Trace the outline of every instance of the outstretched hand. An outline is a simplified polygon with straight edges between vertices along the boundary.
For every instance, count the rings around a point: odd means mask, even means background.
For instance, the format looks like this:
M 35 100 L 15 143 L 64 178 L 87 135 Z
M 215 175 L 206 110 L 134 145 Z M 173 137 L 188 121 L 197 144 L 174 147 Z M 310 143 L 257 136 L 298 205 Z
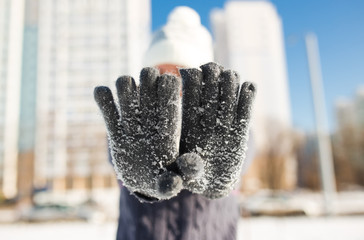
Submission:
M 201 66 L 202 72 L 198 69 L 181 69 L 180 72 L 183 79 L 183 109 L 182 132 L 180 147 L 180 152 L 181 156 L 177 161 L 186 187 L 193 192 L 200 193 L 209 198 L 218 198 L 226 195 L 233 189 L 235 184 L 239 179 L 242 166 L 244 162 L 247 145 L 249 125 L 253 101 L 256 93 L 256 88 L 254 84 L 246 82 L 239 86 L 239 77 L 236 72 L 229 70 L 225 70 L 217 64 L 213 63 L 209 63 Z M 202 158 L 204 166 L 204 174 L 196 178 L 189 177 L 190 170 L 188 166 L 193 162 Z
M 152 68 L 145 68 L 141 71 L 140 80 L 140 89 L 136 85 L 134 79 L 125 75 L 117 80 L 116 85 L 119 104 L 118 109 L 109 87 L 96 87 L 94 91 L 94 97 L 102 113 L 106 124 L 113 163 L 116 173 L 126 187 L 142 200 L 152 201 L 171 198 L 179 193 L 183 185 L 181 177 L 175 173 L 167 169 L 176 159 L 179 153 L 180 120 L 181 116 L 180 101 L 181 82 L 177 77 L 170 75 L 159 75 L 159 70 Z

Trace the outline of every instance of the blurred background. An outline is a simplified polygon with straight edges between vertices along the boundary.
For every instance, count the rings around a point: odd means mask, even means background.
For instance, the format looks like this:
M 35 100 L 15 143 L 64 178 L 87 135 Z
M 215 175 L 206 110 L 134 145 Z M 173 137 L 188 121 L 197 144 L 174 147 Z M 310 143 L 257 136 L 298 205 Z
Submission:
M 192 7 L 200 14 L 202 22 L 213 34 L 216 62 L 239 72 L 242 80 L 255 82 L 258 87 L 252 126 L 255 159 L 242 179 L 240 188 L 241 218 L 239 225 L 239 239 L 343 239 L 364 239 L 364 130 L 364 2 L 360 0 L 285 1 L 281 0 L 207 1 L 112 0 L 0 0 L 0 239 L 21 239 L 25 237 L 63 239 L 72 231 L 75 237 L 94 239 L 114 239 L 118 214 L 118 198 L 119 191 L 114 172 L 108 161 L 106 132 L 102 117 L 93 99 L 93 88 L 98 85 L 107 85 L 114 89 L 114 83 L 119 75 L 131 75 L 137 78 L 152 33 L 166 23 L 168 13 L 176 6 L 183 5 Z

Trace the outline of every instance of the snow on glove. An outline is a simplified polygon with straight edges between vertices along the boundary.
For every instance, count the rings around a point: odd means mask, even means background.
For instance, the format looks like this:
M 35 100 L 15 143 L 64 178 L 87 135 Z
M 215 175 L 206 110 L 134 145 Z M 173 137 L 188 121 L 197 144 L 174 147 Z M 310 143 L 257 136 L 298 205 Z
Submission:
M 230 191 L 234 188 L 235 183 L 239 180 L 240 173 L 244 160 L 247 146 L 249 122 L 252 108 L 252 104 L 256 91 L 255 85 L 246 81 L 239 88 L 239 78 L 236 72 L 229 70 L 223 70 L 223 68 L 215 63 L 209 63 L 201 66 L 202 71 L 195 69 L 179 69 L 183 80 L 183 106 L 182 133 L 180 147 L 180 154 L 184 154 L 177 161 L 182 177 L 185 181 L 186 188 L 193 192 L 201 193 L 208 198 L 214 199 L 228 195 Z M 193 179 L 189 177 L 190 169 L 186 166 L 202 157 L 204 165 L 204 173 L 201 177 Z
M 94 91 L 94 97 L 102 113 L 106 124 L 113 163 L 118 178 L 122 180 L 124 185 L 141 200 L 148 201 L 153 201 L 170 198 L 176 195 L 182 189 L 182 179 L 174 172 L 167 170 L 167 166 L 174 162 L 178 154 L 181 118 L 180 101 L 181 80 L 171 75 L 159 75 L 159 70 L 152 68 L 145 68 L 141 71 L 140 80 L 140 88 L 136 86 L 134 79 L 127 76 L 120 77 L 116 83 L 117 93 L 119 101 L 119 110 L 115 103 L 110 89 L 104 86 L 96 87 Z

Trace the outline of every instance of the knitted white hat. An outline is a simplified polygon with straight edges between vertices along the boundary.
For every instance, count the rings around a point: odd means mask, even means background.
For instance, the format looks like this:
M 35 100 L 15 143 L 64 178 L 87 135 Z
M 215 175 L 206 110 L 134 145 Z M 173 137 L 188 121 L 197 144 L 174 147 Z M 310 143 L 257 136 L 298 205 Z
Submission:
M 206 28 L 201 25 L 200 18 L 197 12 L 188 7 L 183 6 L 181 7 L 176 7 L 169 15 L 167 24 L 154 34 L 149 48 L 146 53 L 143 66 L 155 66 L 163 64 L 173 64 L 186 67 L 198 67 L 203 64 L 213 61 L 213 50 L 212 37 Z

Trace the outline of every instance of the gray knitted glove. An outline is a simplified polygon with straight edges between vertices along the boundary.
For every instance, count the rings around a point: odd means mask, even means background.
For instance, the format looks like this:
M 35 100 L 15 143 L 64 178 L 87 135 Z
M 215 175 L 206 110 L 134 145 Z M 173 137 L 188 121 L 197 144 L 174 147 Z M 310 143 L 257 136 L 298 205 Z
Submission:
M 180 101 L 181 80 L 171 75 L 159 75 L 159 70 L 152 68 L 145 68 L 141 71 L 140 80 L 140 90 L 136 85 L 134 79 L 125 75 L 117 80 L 116 85 L 120 108 L 118 109 L 109 88 L 101 86 L 95 88 L 94 97 L 102 113 L 106 124 L 113 163 L 118 178 L 122 180 L 124 185 L 141 200 L 148 201 L 167 199 L 172 197 L 179 193 L 182 187 L 182 178 L 175 173 L 167 169 L 176 159 L 178 154 L 181 118 Z
M 182 131 L 180 150 L 181 157 L 177 161 L 178 166 L 186 188 L 195 193 L 201 193 L 208 198 L 217 198 L 225 196 L 233 189 L 235 184 L 239 179 L 241 169 L 244 161 L 247 145 L 249 124 L 253 100 L 255 96 L 256 89 L 254 84 L 246 82 L 239 88 L 239 78 L 236 72 L 229 70 L 223 70 L 223 68 L 215 63 L 209 63 L 201 66 L 202 71 L 195 69 L 181 69 L 180 72 L 183 79 L 183 108 Z M 190 177 L 191 171 L 191 162 L 198 162 L 201 157 L 204 165 L 204 173 L 197 178 Z

